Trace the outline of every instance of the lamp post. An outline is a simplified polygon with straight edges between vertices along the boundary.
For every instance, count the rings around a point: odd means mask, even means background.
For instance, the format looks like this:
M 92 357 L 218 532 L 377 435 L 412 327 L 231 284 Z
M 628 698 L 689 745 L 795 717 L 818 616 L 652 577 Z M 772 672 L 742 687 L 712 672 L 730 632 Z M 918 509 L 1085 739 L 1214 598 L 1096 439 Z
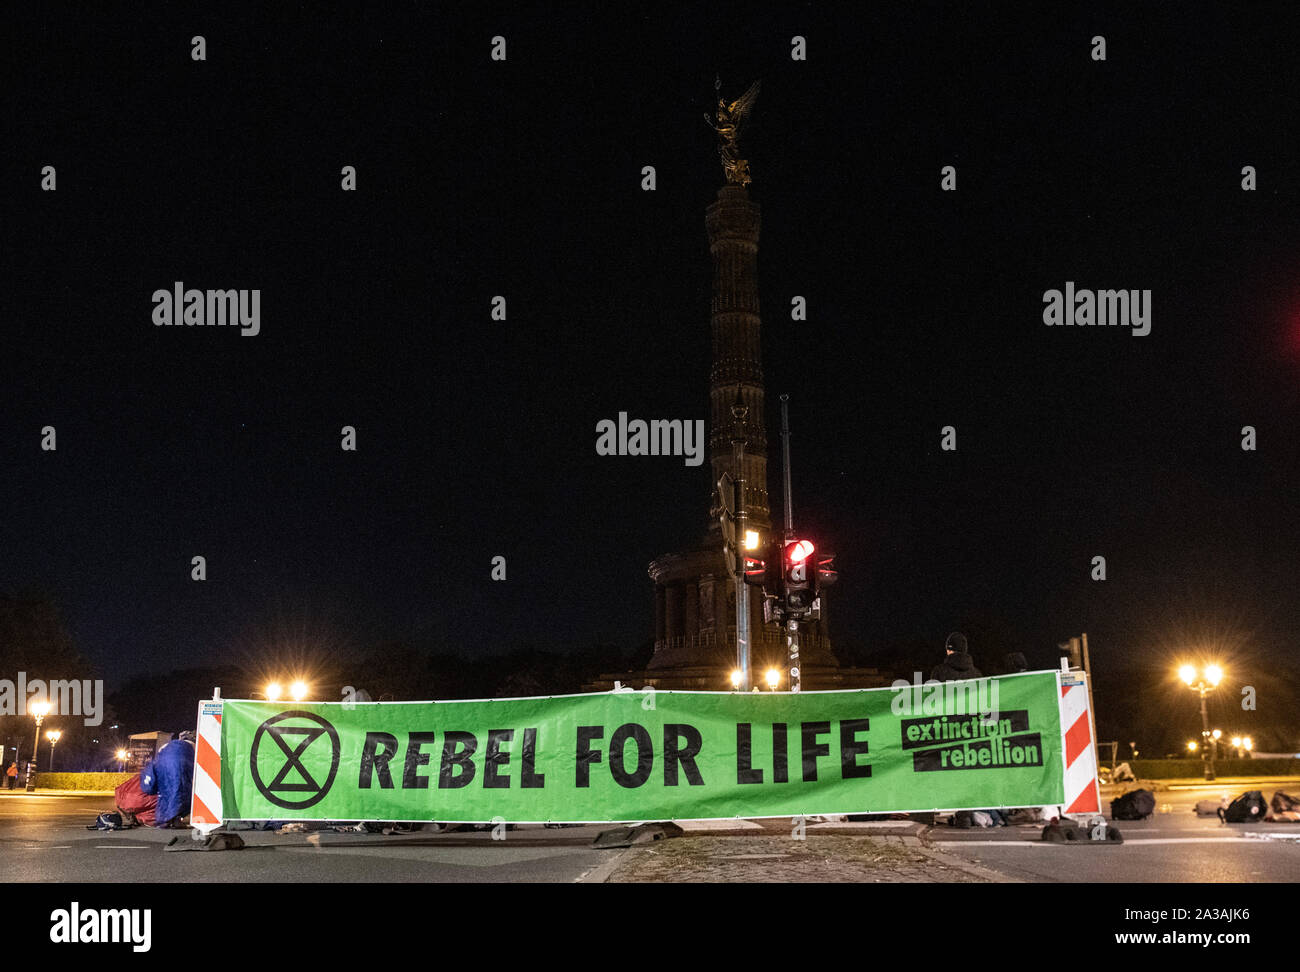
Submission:
M 115 758 L 119 763 L 119 772 L 123 772 L 124 770 L 125 763 L 129 755 L 125 749 L 118 749 L 115 754 Z
M 61 737 L 61 731 L 53 729 L 46 732 L 46 737 L 50 743 L 50 750 L 49 771 L 53 773 L 53 763 L 56 744 Z
M 35 788 L 37 771 L 37 756 L 41 724 L 51 707 L 48 702 L 38 702 L 29 707 L 35 720 L 34 746 L 31 761 L 29 762 L 25 788 L 27 792 L 34 792 Z
M 1202 758 L 1204 765 L 1204 778 L 1208 781 L 1215 780 L 1214 762 L 1217 748 L 1217 736 L 1212 736 L 1208 723 L 1207 696 L 1222 680 L 1223 674 L 1221 667 L 1216 664 L 1209 664 L 1199 671 L 1194 665 L 1186 664 L 1179 668 L 1179 676 L 1188 687 L 1199 694 L 1202 725 Z

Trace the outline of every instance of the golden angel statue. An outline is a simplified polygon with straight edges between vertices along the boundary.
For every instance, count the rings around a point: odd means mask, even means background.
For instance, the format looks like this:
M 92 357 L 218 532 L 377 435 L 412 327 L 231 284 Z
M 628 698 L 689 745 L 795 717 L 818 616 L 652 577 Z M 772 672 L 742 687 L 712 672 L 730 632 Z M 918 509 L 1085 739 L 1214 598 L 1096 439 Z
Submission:
M 740 98 L 729 104 L 720 95 L 721 83 L 719 79 L 715 84 L 715 89 L 719 94 L 715 120 L 706 113 L 704 118 L 719 135 L 719 152 L 727 182 L 747 186 L 751 181 L 748 161 L 738 156 L 738 141 L 741 128 L 758 95 L 761 82 L 756 80 Z

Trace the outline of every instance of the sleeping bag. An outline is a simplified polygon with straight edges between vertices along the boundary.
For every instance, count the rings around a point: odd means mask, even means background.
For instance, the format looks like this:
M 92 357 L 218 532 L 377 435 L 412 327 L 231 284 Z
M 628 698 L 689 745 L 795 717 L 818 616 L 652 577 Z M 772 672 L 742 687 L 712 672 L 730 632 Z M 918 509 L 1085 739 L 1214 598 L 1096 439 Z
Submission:
M 188 814 L 190 809 L 195 748 L 189 741 L 177 739 L 165 745 L 140 773 L 141 788 L 145 794 L 156 794 L 158 798 L 154 826 L 166 827 L 178 817 Z

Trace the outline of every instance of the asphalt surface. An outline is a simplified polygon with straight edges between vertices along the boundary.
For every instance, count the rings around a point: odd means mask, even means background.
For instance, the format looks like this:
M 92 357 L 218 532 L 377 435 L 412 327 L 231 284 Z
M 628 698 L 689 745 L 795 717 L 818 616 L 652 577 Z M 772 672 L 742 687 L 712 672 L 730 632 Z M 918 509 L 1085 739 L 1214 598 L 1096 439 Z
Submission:
M 944 852 L 1025 881 L 1156 883 L 1209 882 L 1213 883 L 1294 882 L 1300 879 L 1300 823 L 1222 824 L 1216 817 L 1197 817 L 1192 809 L 1198 800 L 1234 797 L 1248 789 L 1261 789 L 1268 800 L 1277 788 L 1292 794 L 1300 793 L 1300 779 L 1284 781 L 1221 781 L 1211 784 L 1185 784 L 1156 792 L 1157 812 L 1148 820 L 1115 822 L 1124 838 L 1123 845 L 1055 844 L 1040 841 L 1038 828 L 1024 827 L 960 830 L 944 827 L 931 828 L 927 838 Z M 1109 792 L 1102 799 L 1108 809 Z
M 294 834 L 254 831 L 239 832 L 247 847 L 234 853 L 165 852 L 163 848 L 176 835 L 188 843 L 190 831 L 147 828 L 107 832 L 85 830 L 100 811 L 113 809 L 112 796 L 61 795 L 0 791 L 0 880 L 7 882 L 292 882 L 325 883 L 378 881 L 389 882 L 573 882 L 582 879 L 621 851 L 591 849 L 591 842 L 605 827 L 546 829 L 539 827 L 508 831 L 505 840 L 494 841 L 489 832 L 397 835 L 321 833 Z
M 604 880 L 624 851 L 592 849 L 591 842 L 604 826 L 557 829 L 522 827 L 495 841 L 488 832 L 382 836 L 333 832 L 286 834 L 241 830 L 247 848 L 237 852 L 177 853 L 162 850 L 174 836 L 189 842 L 189 831 L 140 828 L 115 833 L 85 830 L 100 810 L 111 809 L 112 797 L 0 791 L 0 880 L 8 882 L 356 882 L 566 882 Z M 988 873 L 986 878 L 1039 882 L 1210 883 L 1294 882 L 1300 879 L 1300 824 L 1222 825 L 1216 817 L 1199 818 L 1192 812 L 1196 801 L 1261 788 L 1268 798 L 1276 788 L 1300 793 L 1300 780 L 1271 783 L 1255 780 L 1177 786 L 1157 792 L 1157 812 L 1147 821 L 1119 822 L 1124 844 L 1053 844 L 1040 841 L 1040 826 L 961 830 L 944 826 L 925 827 L 910 821 L 808 822 L 807 839 L 833 833 L 915 839 L 959 865 L 969 864 Z M 789 821 L 766 821 L 687 825 L 693 832 L 789 834 Z M 815 872 L 795 880 L 819 880 Z

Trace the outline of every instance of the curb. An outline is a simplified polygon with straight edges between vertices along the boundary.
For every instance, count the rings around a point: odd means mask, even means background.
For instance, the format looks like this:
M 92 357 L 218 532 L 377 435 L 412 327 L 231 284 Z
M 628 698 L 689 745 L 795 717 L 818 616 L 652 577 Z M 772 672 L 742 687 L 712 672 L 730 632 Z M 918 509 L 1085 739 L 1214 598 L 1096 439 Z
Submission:
M 905 836 L 901 838 L 905 846 L 922 854 L 945 866 L 979 878 L 990 883 L 1026 883 L 1020 879 L 1002 873 L 967 860 L 961 859 L 926 845 L 921 838 Z
M 610 853 L 608 858 L 576 878 L 574 883 L 607 883 L 614 872 L 626 857 L 638 849 L 639 845 L 621 849 L 618 853 Z

